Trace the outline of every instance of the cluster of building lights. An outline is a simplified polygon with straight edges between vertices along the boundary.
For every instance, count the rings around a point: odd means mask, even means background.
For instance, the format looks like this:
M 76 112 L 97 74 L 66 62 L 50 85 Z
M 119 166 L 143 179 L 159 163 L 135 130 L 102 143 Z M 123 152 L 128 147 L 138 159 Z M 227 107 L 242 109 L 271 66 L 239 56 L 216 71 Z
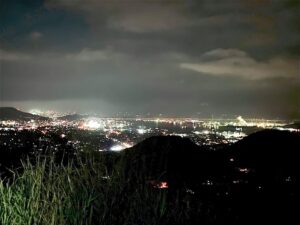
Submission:
M 197 143 L 198 139 L 200 144 L 204 142 L 208 144 L 213 144 L 234 142 L 246 136 L 245 129 L 253 127 L 266 129 L 270 128 L 295 132 L 299 132 L 299 129 L 289 128 L 284 127 L 287 124 L 281 121 L 259 120 L 246 120 L 239 116 L 233 120 L 204 120 L 185 118 L 138 118 L 106 118 L 90 117 L 73 120 L 61 119 L 57 118 L 45 120 L 15 121 L 0 121 L 0 130 L 38 130 L 44 133 L 46 133 L 51 130 L 63 129 L 72 129 L 85 130 L 104 134 L 107 138 L 112 139 L 114 143 L 109 150 L 114 151 L 120 151 L 131 146 L 141 139 L 138 137 L 145 137 L 153 135 L 174 135 L 184 137 L 189 137 Z M 221 137 L 218 141 L 215 137 Z M 231 127 L 231 129 L 227 129 L 227 127 Z M 65 135 L 63 131 L 61 135 Z M 34 113 L 40 113 L 39 111 Z

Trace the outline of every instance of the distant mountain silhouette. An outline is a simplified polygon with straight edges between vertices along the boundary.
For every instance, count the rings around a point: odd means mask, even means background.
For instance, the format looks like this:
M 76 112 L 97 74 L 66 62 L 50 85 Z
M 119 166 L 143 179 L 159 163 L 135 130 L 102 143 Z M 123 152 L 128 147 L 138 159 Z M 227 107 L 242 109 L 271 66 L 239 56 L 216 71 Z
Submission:
M 61 116 L 63 117 L 59 117 L 56 119 L 63 120 L 71 121 L 80 120 L 86 118 L 86 117 L 85 115 L 75 114 L 68 114 L 70 115 Z
M 15 120 L 19 121 L 24 120 L 22 121 L 37 120 L 47 120 L 48 118 L 36 115 L 31 114 L 26 112 L 23 112 L 15 108 L 11 107 L 0 107 L 0 120 Z

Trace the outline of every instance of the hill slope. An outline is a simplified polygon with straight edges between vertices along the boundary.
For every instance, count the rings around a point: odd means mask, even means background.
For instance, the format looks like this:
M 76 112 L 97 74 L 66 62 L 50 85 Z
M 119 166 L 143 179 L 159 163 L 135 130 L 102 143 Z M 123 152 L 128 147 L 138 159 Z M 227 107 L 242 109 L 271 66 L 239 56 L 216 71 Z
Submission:
M 296 152 L 300 150 L 300 134 L 274 130 L 267 130 L 255 133 L 234 144 L 219 150 L 213 151 L 196 145 L 189 140 L 184 138 L 170 136 L 164 137 L 152 137 L 123 152 L 122 160 L 125 176 L 132 186 L 145 182 L 154 185 L 165 183 L 168 187 L 169 198 L 177 204 L 178 196 L 185 196 L 195 208 L 192 210 L 200 210 L 204 215 L 204 221 L 214 215 L 213 224 L 247 224 L 254 224 L 261 222 L 279 221 L 289 224 L 297 217 L 294 206 L 297 202 L 295 196 L 299 193 L 296 183 L 299 179 L 299 159 Z M 200 217 L 194 216 L 191 221 L 201 221 Z M 208 210 L 210 215 L 204 214 Z
M 23 112 L 12 107 L 0 107 L 0 120 L 15 120 L 19 121 L 40 120 L 47 120 L 47 118 L 45 117 L 40 116 L 31 114 L 29 113 Z

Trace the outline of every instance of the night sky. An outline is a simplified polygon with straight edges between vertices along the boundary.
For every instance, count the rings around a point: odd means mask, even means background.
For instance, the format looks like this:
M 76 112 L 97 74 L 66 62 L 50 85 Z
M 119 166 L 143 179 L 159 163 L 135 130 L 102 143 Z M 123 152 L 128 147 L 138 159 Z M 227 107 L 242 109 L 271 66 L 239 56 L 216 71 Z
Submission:
M 26 110 L 33 109 L 54 109 L 60 111 L 77 111 L 83 113 L 96 112 L 104 116 L 115 116 L 118 112 L 143 115 L 188 116 L 211 117 L 234 116 L 296 119 L 300 117 L 300 0 L 294 0 L 61 0 L 0 0 L 0 96 L 1 106 L 15 106 Z

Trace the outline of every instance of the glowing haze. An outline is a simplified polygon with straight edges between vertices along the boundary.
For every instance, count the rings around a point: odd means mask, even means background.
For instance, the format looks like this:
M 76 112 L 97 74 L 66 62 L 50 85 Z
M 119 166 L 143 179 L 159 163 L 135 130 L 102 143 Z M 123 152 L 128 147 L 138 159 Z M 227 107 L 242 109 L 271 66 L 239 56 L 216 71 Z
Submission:
M 14 106 L 27 110 L 33 109 L 67 111 L 76 111 L 82 113 L 97 113 L 104 116 L 133 115 L 197 116 L 201 117 L 220 116 L 230 116 L 282 118 L 300 118 L 300 77 L 299 73 L 300 33 L 299 13 L 300 5 L 298 0 L 221 0 L 94 0 L 42 0 L 22 1 L 1 0 L 0 9 L 0 106 Z M 90 123 L 86 126 L 94 127 L 99 125 Z

